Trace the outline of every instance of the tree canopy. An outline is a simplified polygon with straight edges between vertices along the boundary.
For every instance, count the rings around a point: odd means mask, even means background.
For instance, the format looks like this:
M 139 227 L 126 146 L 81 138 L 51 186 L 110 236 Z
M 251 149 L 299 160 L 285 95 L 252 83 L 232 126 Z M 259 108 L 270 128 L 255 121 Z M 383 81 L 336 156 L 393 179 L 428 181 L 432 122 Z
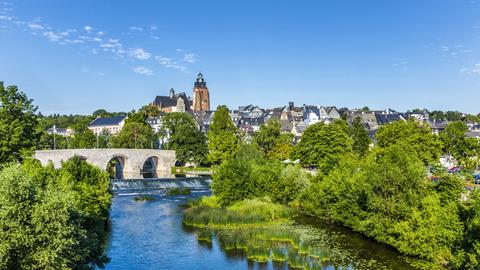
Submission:
M 235 155 L 238 150 L 239 146 L 239 141 L 236 133 L 237 129 L 231 119 L 229 113 L 228 106 L 222 105 L 217 107 L 217 109 L 214 114 L 213 118 L 208 134 L 208 148 L 209 152 L 207 156 L 208 161 L 215 164 L 219 164 L 224 161 L 231 158 Z
M 40 137 L 40 133 L 37 128 L 38 122 L 36 114 L 37 108 L 33 105 L 33 101 L 29 98 L 15 86 L 4 87 L 3 82 L 0 82 L 0 164 L 13 161 L 18 162 L 22 161 L 24 157 L 29 156 L 34 149 Z
M 389 123 L 380 127 L 375 136 L 378 146 L 382 148 L 386 148 L 390 146 L 404 142 L 409 145 L 412 146 L 422 161 L 426 164 L 431 164 L 437 162 L 441 154 L 441 142 L 438 137 L 432 133 L 430 128 L 425 124 L 410 120 L 406 121 L 401 120 Z
M 198 129 L 194 118 L 190 114 L 181 112 L 168 113 L 162 118 L 163 128 L 169 136 L 168 141 L 166 145 L 166 149 L 176 150 L 176 154 L 177 160 L 183 163 L 191 162 L 197 165 L 201 163 L 205 162 L 207 151 L 208 153 L 208 148 L 205 134 Z
M 321 122 L 312 125 L 307 128 L 302 135 L 300 142 L 296 146 L 292 155 L 296 159 L 300 159 L 300 163 L 304 166 L 314 167 L 318 167 L 322 173 L 326 173 L 338 163 L 342 156 L 352 151 L 352 146 L 353 142 L 349 135 L 347 123 L 343 120 L 337 120 L 328 125 Z
M 281 125 L 279 119 L 272 118 L 265 124 L 261 125 L 258 132 L 254 133 L 252 142 L 260 147 L 268 158 L 274 159 L 282 161 L 288 159 L 290 155 L 293 150 L 293 134 L 289 133 L 281 133 Z

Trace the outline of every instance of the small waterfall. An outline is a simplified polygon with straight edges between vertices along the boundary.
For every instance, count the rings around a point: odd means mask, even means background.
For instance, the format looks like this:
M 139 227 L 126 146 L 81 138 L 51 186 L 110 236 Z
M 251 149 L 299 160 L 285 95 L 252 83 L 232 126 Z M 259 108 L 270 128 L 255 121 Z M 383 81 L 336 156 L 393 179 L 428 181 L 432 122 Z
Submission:
M 111 180 L 112 188 L 115 193 L 135 192 L 142 191 L 147 191 L 162 190 L 172 188 L 189 188 L 195 190 L 202 190 L 209 189 L 211 182 L 211 178 L 207 177 L 178 177 L 176 178 L 167 178 L 151 179 L 147 179 Z

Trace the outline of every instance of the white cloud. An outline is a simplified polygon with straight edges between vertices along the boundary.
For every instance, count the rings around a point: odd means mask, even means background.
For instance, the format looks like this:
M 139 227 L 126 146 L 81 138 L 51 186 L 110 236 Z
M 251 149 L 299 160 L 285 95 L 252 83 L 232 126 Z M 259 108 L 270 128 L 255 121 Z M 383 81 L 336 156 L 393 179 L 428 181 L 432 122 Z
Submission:
M 183 65 L 178 63 L 178 62 L 171 59 L 171 58 L 160 56 L 156 56 L 155 58 L 159 64 L 165 67 L 180 70 L 184 73 L 187 69 L 187 67 Z
M 133 67 L 133 71 L 136 73 L 149 76 L 154 75 L 154 72 L 151 70 L 143 66 L 139 66 L 134 68 Z
M 189 63 L 193 63 L 192 64 L 197 62 L 198 60 L 198 59 L 197 55 L 196 55 L 192 53 L 186 53 L 184 56 L 184 61 Z
M 88 26 L 84 26 L 84 30 L 88 33 L 90 33 L 95 29 L 93 27 L 86 25 Z
M 1 15 L 0 18 L 0 20 L 8 21 L 12 21 L 14 18 L 15 17 L 5 15 Z
M 59 35 L 58 34 L 51 31 L 46 31 L 48 32 L 44 32 L 43 35 L 49 40 L 53 42 L 55 42 L 59 41 L 62 37 L 63 36 Z
M 36 23 L 29 23 L 28 26 L 30 29 L 37 30 L 41 30 L 45 28 L 41 25 Z
M 474 50 L 466 49 L 465 49 L 463 45 L 456 45 L 454 46 L 441 46 L 440 49 L 441 53 L 445 56 L 457 57 L 458 56 L 462 54 L 466 54 L 474 52 L 472 51 Z
M 129 50 L 129 54 L 130 56 L 135 58 L 139 60 L 147 60 L 151 58 L 151 54 L 143 49 L 141 48 L 133 48 Z
M 460 70 L 460 74 L 461 73 L 469 75 L 480 75 L 480 63 L 478 63 L 473 66 L 473 67 L 467 68 L 463 68 Z
M 406 61 L 401 61 L 396 63 L 395 64 L 394 62 L 393 67 L 400 69 L 404 71 L 407 71 L 408 69 L 408 62 Z
M 141 27 L 131 26 L 133 27 L 128 28 L 132 31 L 139 31 L 139 32 L 143 31 L 143 28 Z
M 184 55 L 182 61 L 185 62 L 192 64 L 197 63 L 198 61 L 198 56 L 196 54 L 192 53 L 188 53 L 181 49 L 177 48 L 176 51 Z

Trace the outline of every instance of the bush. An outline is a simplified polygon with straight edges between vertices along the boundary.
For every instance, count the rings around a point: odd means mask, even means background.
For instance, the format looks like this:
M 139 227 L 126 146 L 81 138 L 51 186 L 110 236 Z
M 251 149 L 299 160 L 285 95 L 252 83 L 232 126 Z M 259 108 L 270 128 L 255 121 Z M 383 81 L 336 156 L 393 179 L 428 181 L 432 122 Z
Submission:
M 234 159 L 226 161 L 214 170 L 212 188 L 221 205 L 227 206 L 241 200 L 268 197 L 274 202 L 286 204 L 290 203 L 298 198 L 308 185 L 309 182 L 305 173 L 301 171 L 301 167 L 286 166 L 280 162 L 267 160 L 264 156 L 263 152 L 253 145 L 243 145 Z
M 103 254 L 103 247 L 106 234 L 106 222 L 108 218 L 111 198 L 108 177 L 97 168 L 76 159 L 64 163 L 62 169 L 56 170 L 50 165 L 44 168 L 37 162 L 27 160 L 23 166 L 12 165 L 4 169 L 0 174 L 0 240 L 0 269 L 91 269 L 95 265 L 102 266 L 107 261 Z

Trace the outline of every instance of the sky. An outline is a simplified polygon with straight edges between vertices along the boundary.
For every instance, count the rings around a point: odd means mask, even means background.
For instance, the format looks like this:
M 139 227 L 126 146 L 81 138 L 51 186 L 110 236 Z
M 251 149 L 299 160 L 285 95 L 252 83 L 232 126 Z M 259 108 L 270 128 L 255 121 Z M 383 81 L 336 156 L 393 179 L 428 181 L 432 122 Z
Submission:
M 370 0 L 336 0 L 298 1 L 274 0 L 185 1 L 177 0 L 147 1 L 82 0 L 0 1 L 0 80 L 7 85 L 16 85 L 31 98 L 43 114 L 89 114 L 101 108 L 111 111 L 129 111 L 152 102 L 156 95 L 168 95 L 170 87 L 191 96 L 196 73 L 202 72 L 209 88 L 212 108 L 224 103 L 233 109 L 241 105 L 255 104 L 265 108 L 287 105 L 290 100 L 297 105 L 310 104 L 354 108 L 368 106 L 372 109 L 390 108 L 402 111 L 415 108 L 455 110 L 476 114 L 480 112 L 480 0 L 404 0 L 400 1 Z

